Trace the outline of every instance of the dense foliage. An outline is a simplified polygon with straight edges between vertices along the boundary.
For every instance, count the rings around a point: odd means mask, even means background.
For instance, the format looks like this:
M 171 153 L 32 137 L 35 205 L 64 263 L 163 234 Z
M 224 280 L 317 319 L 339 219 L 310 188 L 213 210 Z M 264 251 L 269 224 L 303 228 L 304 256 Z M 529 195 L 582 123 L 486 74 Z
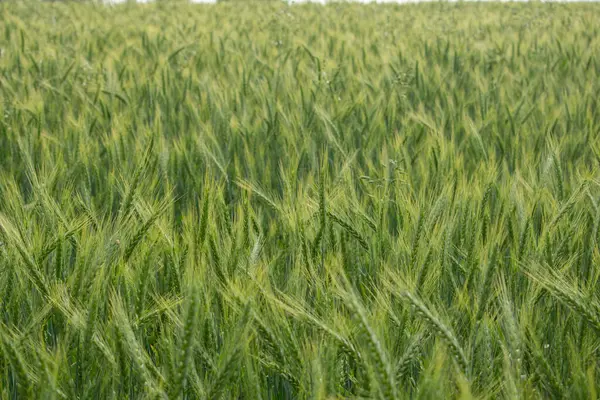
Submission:
M 237 398 L 244 399 L 317 398 L 596 398 L 600 381 L 600 141 L 600 5 L 591 4 L 467 4 L 286 6 L 278 3 L 191 5 L 183 3 L 129 4 L 111 7 L 87 3 L 0 3 L 0 397 L 5 398 Z

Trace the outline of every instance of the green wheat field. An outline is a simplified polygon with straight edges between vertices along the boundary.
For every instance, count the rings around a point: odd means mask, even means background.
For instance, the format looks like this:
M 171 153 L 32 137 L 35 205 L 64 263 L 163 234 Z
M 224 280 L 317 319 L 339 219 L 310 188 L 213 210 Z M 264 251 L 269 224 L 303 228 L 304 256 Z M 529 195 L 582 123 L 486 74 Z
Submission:
M 155 4 L 107 6 L 74 2 L 0 2 L 0 399 L 597 399 L 600 387 L 600 4 L 478 4 L 358 5 L 344 4 L 288 6 L 279 2 L 229 3 L 206 6 L 160 1 Z

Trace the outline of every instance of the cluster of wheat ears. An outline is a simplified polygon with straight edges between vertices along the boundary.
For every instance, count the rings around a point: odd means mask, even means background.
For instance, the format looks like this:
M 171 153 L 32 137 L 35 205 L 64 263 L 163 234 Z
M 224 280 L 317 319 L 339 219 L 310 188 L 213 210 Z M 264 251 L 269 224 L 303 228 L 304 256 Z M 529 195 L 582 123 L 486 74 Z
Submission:
M 154 4 L 105 6 L 89 3 L 0 2 L 0 399 L 157 399 L 496 398 L 595 399 L 600 385 L 600 137 L 600 5 L 590 4 L 464 4 L 287 6 L 279 2 L 196 5 L 158 1 Z

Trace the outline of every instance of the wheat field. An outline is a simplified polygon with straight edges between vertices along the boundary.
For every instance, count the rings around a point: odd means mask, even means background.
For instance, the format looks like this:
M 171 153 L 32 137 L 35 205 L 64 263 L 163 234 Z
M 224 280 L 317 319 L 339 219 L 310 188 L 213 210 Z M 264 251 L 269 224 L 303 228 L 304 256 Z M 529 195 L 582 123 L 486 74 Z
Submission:
M 418 399 L 597 399 L 600 380 L 600 4 L 480 4 L 355 5 L 345 4 L 287 6 L 279 2 L 226 3 L 206 6 L 175 2 L 106 6 L 77 2 L 27 2 L 0 2 L 0 398 L 5 399 Z

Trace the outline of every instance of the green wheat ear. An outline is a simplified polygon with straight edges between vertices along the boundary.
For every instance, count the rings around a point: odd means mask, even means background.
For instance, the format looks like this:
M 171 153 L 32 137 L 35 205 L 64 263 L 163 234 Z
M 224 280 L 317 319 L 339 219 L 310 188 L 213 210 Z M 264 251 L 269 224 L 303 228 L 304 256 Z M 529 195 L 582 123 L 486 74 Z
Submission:
M 233 331 L 230 332 L 229 339 L 224 348 L 220 358 L 218 368 L 216 374 L 212 380 L 213 382 L 209 391 L 208 398 L 220 398 L 227 388 L 233 382 L 231 382 L 236 371 L 235 364 L 241 359 L 243 348 L 248 340 L 247 336 L 252 318 L 251 312 L 252 308 L 249 302 L 247 303 Z
M 191 292 L 188 298 L 187 312 L 182 333 L 182 340 L 180 346 L 179 353 L 176 357 L 175 377 L 172 388 L 171 397 L 175 398 L 179 398 L 185 389 L 194 351 L 196 330 L 198 325 L 200 306 L 199 295 L 196 288 L 192 288 Z
M 465 374 L 467 373 L 468 363 L 464 352 L 458 341 L 452 331 L 418 298 L 406 290 L 402 295 L 414 308 L 418 316 L 420 316 L 430 327 L 434 329 L 434 332 L 444 340 L 450 348 L 453 356 L 458 365 Z
M 419 354 L 422 346 L 428 336 L 427 334 L 419 334 L 412 340 L 404 352 L 404 353 L 398 362 L 396 368 L 397 373 L 396 378 L 399 382 L 408 374 L 411 363 L 415 361 Z
M 560 276 L 550 268 L 546 268 L 540 265 L 527 269 L 527 275 L 530 279 L 539 284 L 561 303 L 580 316 L 593 328 L 600 333 L 600 303 L 597 298 L 584 294 L 581 289 L 566 280 L 566 278 Z
M 1 235 L 7 242 L 15 247 L 26 268 L 25 273 L 28 278 L 40 292 L 42 295 L 47 296 L 49 292 L 45 277 L 40 270 L 33 257 L 29 252 L 27 244 L 25 243 L 15 227 L 4 215 L 0 214 L 0 231 Z
M 136 373 L 140 378 L 143 383 L 145 391 L 152 396 L 160 393 L 161 389 L 153 374 L 161 377 L 144 349 L 137 338 L 133 329 L 121 298 L 115 292 L 111 296 L 111 310 L 117 330 L 120 343 L 119 347 L 127 356 L 131 361 Z
M 138 246 L 144 237 L 156 221 L 167 208 L 171 204 L 168 200 L 159 205 L 157 208 L 138 230 L 131 239 L 128 244 L 124 252 L 124 256 L 123 257 L 126 262 L 129 260 L 137 246 Z
M 367 362 L 371 363 L 377 379 L 376 384 L 380 389 L 381 397 L 387 399 L 394 399 L 398 398 L 397 390 L 394 373 L 393 373 L 389 357 L 375 331 L 369 322 L 367 317 L 366 310 L 352 288 L 349 288 L 342 297 L 346 300 L 355 320 L 360 327 L 361 333 L 360 337 L 364 339 L 366 343 L 366 351 L 363 355 L 368 357 Z M 345 287 L 350 285 L 345 277 L 341 277 L 345 283 Z
M 132 178 L 131 183 L 128 188 L 125 196 L 119 210 L 119 215 L 121 219 L 126 218 L 131 210 L 133 205 L 134 197 L 143 177 L 144 177 L 148 169 L 153 152 L 155 143 L 155 137 L 152 136 L 145 152 L 143 159 L 136 169 Z
M 479 301 L 477 309 L 477 314 L 475 319 L 478 323 L 482 318 L 486 310 L 487 305 L 494 276 L 495 271 L 497 267 L 498 259 L 497 261 L 498 253 L 498 249 L 494 247 L 494 249 L 484 274 L 483 280 L 480 291 L 479 297 Z
M 5 327 L 0 323 L 0 348 L 4 354 L 5 362 L 14 372 L 16 377 L 17 393 L 24 397 L 28 397 L 32 395 L 32 385 L 34 378 L 28 370 L 27 366 L 19 349 L 15 345 L 17 339 L 7 332 Z

